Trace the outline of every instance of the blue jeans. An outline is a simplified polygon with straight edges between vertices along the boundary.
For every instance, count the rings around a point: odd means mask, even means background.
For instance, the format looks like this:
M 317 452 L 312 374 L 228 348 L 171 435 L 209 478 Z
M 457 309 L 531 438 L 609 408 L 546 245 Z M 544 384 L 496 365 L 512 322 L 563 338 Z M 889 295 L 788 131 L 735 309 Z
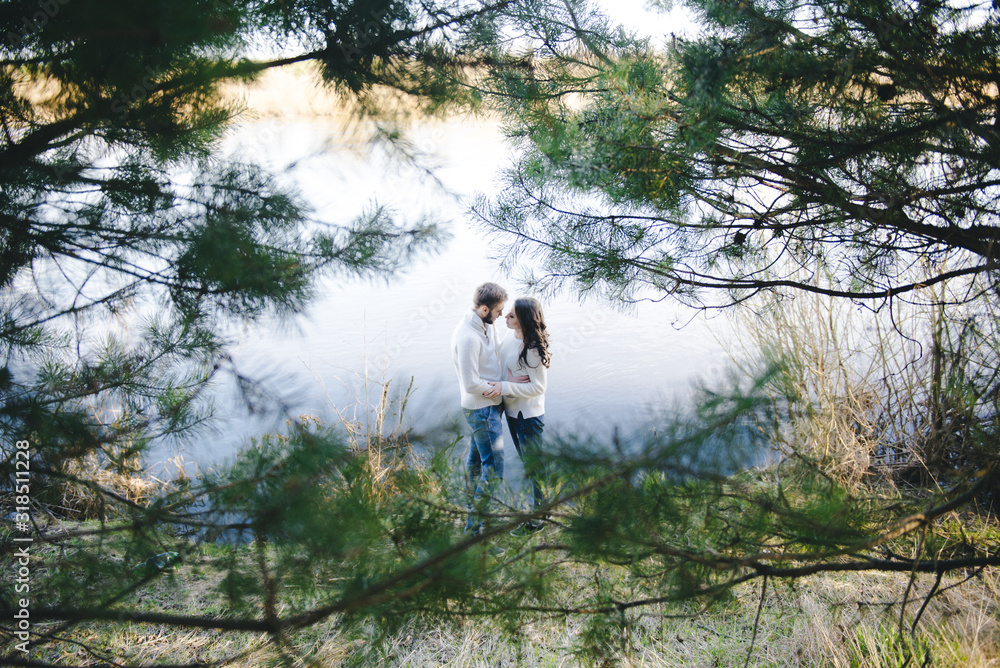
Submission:
M 472 430 L 467 465 L 470 486 L 476 484 L 475 492 L 469 503 L 469 516 L 465 530 L 475 532 L 481 529 L 484 520 L 477 515 L 475 506 L 482 504 L 484 499 L 491 494 L 495 483 L 503 479 L 503 451 L 499 447 L 502 436 L 502 424 L 501 420 L 502 406 L 498 405 L 477 409 L 464 411 L 467 422 Z
M 544 473 L 541 460 L 542 444 L 542 437 L 544 426 L 544 416 L 525 418 L 519 411 L 517 417 L 513 417 L 509 413 L 506 417 L 513 443 L 524 465 L 525 477 L 531 482 L 533 489 L 533 507 L 536 509 L 545 503 L 544 497 L 538 480 Z

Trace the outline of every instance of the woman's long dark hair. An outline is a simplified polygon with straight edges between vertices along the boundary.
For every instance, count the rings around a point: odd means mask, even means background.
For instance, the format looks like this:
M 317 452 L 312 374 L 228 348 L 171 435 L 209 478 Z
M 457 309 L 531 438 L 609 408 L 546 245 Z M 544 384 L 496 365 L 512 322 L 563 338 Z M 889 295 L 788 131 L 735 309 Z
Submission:
M 514 304 L 514 311 L 521 328 L 523 343 L 518 359 L 522 367 L 528 367 L 527 354 L 530 349 L 535 349 L 539 354 L 541 362 L 545 367 L 549 367 L 550 359 L 548 335 L 540 302 L 533 298 L 518 298 Z

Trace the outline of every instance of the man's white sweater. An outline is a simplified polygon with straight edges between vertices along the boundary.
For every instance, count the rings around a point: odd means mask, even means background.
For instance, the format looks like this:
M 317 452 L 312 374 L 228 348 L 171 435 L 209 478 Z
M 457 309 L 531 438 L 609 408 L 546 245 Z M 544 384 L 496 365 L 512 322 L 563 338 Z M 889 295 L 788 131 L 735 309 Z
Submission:
M 461 404 L 464 409 L 474 410 L 501 403 L 501 397 L 486 398 L 482 394 L 490 389 L 488 382 L 497 382 L 501 380 L 497 336 L 493 324 L 487 325 L 473 310 L 469 310 L 459 323 L 452 336 L 451 347 L 454 362 L 459 381 L 461 396 Z

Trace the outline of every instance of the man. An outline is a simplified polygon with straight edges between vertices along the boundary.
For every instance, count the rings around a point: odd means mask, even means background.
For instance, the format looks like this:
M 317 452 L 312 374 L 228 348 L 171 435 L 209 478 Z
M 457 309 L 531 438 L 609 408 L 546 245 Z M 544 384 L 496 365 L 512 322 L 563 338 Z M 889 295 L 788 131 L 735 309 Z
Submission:
M 482 529 L 483 521 L 477 514 L 474 506 L 480 504 L 492 491 L 493 485 L 503 479 L 503 453 L 501 448 L 502 424 L 501 374 L 498 353 L 499 344 L 493 323 L 502 314 L 508 294 L 500 285 L 488 282 L 477 287 L 473 296 L 473 308 L 465 314 L 454 331 L 451 343 L 452 354 L 459 381 L 462 407 L 467 421 L 472 431 L 467 462 L 470 485 L 477 485 L 469 506 L 470 512 L 465 532 L 479 533 Z

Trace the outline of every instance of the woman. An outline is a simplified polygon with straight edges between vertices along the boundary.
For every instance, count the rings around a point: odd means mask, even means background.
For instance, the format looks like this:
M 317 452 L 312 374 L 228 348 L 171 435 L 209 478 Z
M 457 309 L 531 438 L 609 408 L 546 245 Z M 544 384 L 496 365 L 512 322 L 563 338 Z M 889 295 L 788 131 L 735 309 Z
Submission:
M 519 298 L 506 315 L 506 324 L 514 336 L 507 336 L 500 346 L 501 389 L 506 417 L 513 443 L 524 464 L 525 476 L 533 486 L 533 506 L 536 510 L 545 503 L 538 480 L 542 471 L 540 463 L 542 434 L 544 426 L 544 403 L 547 375 L 550 359 L 548 336 L 540 303 L 532 298 Z M 515 535 L 521 535 L 542 529 L 541 521 L 531 521 L 514 530 Z

